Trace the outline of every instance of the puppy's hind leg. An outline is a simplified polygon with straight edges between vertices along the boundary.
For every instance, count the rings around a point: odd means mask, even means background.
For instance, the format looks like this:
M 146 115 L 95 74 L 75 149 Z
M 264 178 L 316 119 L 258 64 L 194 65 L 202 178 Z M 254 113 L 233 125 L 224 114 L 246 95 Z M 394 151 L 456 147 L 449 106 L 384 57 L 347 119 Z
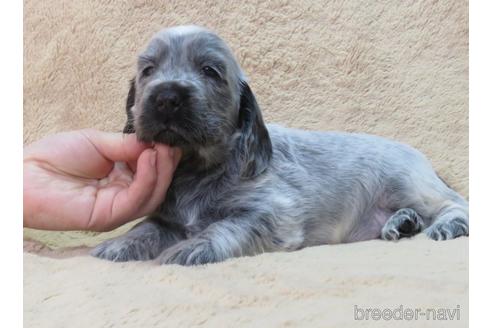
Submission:
M 443 203 L 441 208 L 430 226 L 424 230 L 427 236 L 435 240 L 444 240 L 453 239 L 462 236 L 468 236 L 469 232 L 469 225 L 468 221 L 469 217 L 468 210 L 468 204 L 459 196 L 458 201 L 448 200 Z
M 166 223 L 161 222 L 159 215 L 147 218 L 138 224 L 125 234 L 110 240 L 105 241 L 97 246 L 91 251 L 91 255 L 100 258 L 116 262 L 133 261 L 151 260 L 155 258 L 166 248 L 185 238 L 184 232 L 177 228 Z
M 385 224 L 382 229 L 381 234 L 381 238 L 387 240 L 397 240 L 403 237 L 410 237 L 417 234 L 423 230 L 424 226 L 424 222 L 419 214 L 414 210 L 410 208 L 405 208 L 399 210 L 392 215 Z
M 420 182 L 415 189 L 417 192 L 412 194 L 419 195 L 410 207 L 414 208 L 422 217 L 426 225 L 425 234 L 432 239 L 437 240 L 446 240 L 468 235 L 469 231 L 468 222 L 469 218 L 468 209 L 468 202 L 456 192 L 444 183 L 436 174 L 430 175 L 421 175 L 427 178 L 419 181 L 416 177 L 414 180 Z
M 391 207 L 396 208 L 412 208 L 420 215 L 424 222 L 425 226 L 424 233 L 433 240 L 445 240 L 468 235 L 468 221 L 469 217 L 468 210 L 468 202 L 455 191 L 448 186 L 435 172 L 426 158 L 421 154 L 417 152 L 407 151 L 405 156 L 401 156 L 406 162 L 400 162 L 399 169 L 391 181 L 393 182 L 387 191 L 391 196 Z

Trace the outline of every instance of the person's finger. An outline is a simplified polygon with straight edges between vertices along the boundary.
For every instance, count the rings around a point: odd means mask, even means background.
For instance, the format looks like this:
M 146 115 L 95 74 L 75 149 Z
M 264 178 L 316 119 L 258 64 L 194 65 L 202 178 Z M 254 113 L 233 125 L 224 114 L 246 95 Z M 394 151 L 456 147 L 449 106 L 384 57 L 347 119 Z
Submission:
M 129 187 L 120 191 L 114 198 L 112 206 L 112 211 L 111 226 L 115 227 L 130 221 L 139 217 L 141 210 L 147 203 L 151 197 L 157 181 L 157 152 L 153 149 L 147 149 L 140 156 L 137 163 L 137 170 L 133 180 Z
M 174 166 L 176 167 L 181 157 L 181 151 L 179 148 L 175 148 L 176 152 L 174 158 Z M 127 162 L 128 167 L 132 170 L 133 173 L 135 173 L 137 168 L 137 161 L 131 161 Z M 158 150 L 158 158 L 159 156 L 159 149 L 163 149 L 163 147 L 161 147 L 158 143 L 158 146 L 153 146 L 155 147 L 153 148 Z M 167 147 L 169 147 L 170 146 L 164 145 L 162 146 Z M 158 169 L 160 166 L 161 165 L 157 165 Z M 163 162 L 163 160 L 160 161 Z M 159 158 L 158 161 L 159 163 Z
M 136 172 L 137 168 L 137 161 L 129 161 L 128 160 L 127 165 L 131 170 L 134 174 Z
M 139 142 L 137 139 L 135 134 L 128 134 L 104 132 L 92 129 L 85 129 L 80 132 L 91 142 L 101 155 L 111 161 L 123 161 L 125 162 L 136 161 L 144 150 L 151 147 L 151 145 Z
M 145 206 L 142 210 L 142 216 L 156 209 L 163 201 L 166 195 L 166 193 L 172 181 L 174 172 L 178 164 L 181 157 L 181 151 L 177 148 L 171 148 L 168 146 L 160 144 L 156 144 L 154 148 L 157 153 L 157 180 L 152 195 Z

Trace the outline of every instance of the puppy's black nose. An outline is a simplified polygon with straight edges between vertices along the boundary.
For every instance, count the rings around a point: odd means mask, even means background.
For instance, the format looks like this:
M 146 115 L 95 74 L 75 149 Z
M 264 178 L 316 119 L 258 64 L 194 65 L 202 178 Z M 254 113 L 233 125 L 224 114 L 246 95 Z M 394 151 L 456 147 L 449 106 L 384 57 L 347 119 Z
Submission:
M 178 110 L 181 106 L 183 102 L 182 92 L 181 94 L 176 88 L 169 87 L 171 88 L 165 88 L 161 89 L 157 95 L 155 101 L 155 106 L 158 111 L 164 113 L 173 113 Z

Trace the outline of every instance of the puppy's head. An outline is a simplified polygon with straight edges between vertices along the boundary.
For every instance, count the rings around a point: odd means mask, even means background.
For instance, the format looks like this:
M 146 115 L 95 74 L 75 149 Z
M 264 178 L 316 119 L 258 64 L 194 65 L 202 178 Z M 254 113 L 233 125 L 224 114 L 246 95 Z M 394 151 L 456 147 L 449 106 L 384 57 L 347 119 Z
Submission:
M 194 26 L 180 26 L 163 30 L 153 37 L 145 50 L 138 58 L 136 77 L 132 80 L 127 102 L 128 119 L 124 132 L 136 132 L 138 139 L 145 142 L 157 142 L 179 147 L 198 156 L 217 157 L 216 161 L 225 158 L 225 148 L 243 162 L 240 169 L 242 176 L 254 176 L 262 172 L 270 160 L 272 149 L 270 140 L 259 109 L 253 94 L 245 81 L 243 74 L 229 48 L 222 39 L 208 30 Z M 222 154 L 217 153 L 216 149 L 221 149 Z

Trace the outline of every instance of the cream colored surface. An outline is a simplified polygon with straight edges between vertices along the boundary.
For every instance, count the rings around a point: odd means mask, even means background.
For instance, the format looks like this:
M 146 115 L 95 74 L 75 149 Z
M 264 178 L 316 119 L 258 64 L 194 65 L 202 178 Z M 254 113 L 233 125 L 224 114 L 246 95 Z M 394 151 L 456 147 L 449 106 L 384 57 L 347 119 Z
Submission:
M 245 3 L 228 1 L 41 1 L 25 0 L 24 8 L 24 142 L 28 143 L 55 131 L 92 127 L 110 131 L 121 131 L 125 120 L 124 105 L 129 80 L 134 73 L 135 58 L 153 33 L 166 26 L 194 23 L 213 29 L 228 41 L 249 78 L 267 121 L 309 129 L 369 132 L 412 144 L 426 154 L 442 177 L 466 197 L 468 190 L 468 3 L 461 1 L 258 1 Z M 461 321 L 445 323 L 466 326 L 468 282 L 467 239 L 438 243 L 419 238 L 394 244 L 376 241 L 346 245 L 317 247 L 287 254 L 267 254 L 199 268 L 158 267 L 142 263 L 114 264 L 104 262 L 64 249 L 68 246 L 89 245 L 129 228 L 124 226 L 118 231 L 97 236 L 87 233 L 54 233 L 25 230 L 26 237 L 42 241 L 57 251 L 26 243 L 26 249 L 41 255 L 24 254 L 25 276 L 25 327 L 130 327 L 203 325 L 212 327 L 240 325 L 345 327 L 360 324 L 353 317 L 353 306 L 382 307 L 461 307 Z M 363 324 L 394 326 L 395 322 L 368 321 Z M 432 326 L 435 322 L 421 321 L 418 326 Z
M 466 327 L 468 318 L 468 265 L 467 260 L 468 240 L 462 239 L 439 243 L 429 240 L 408 240 L 397 243 L 374 241 L 327 247 L 314 247 L 291 253 L 265 254 L 255 257 L 235 259 L 220 264 L 191 268 L 176 266 L 159 267 L 146 263 L 110 263 L 87 257 L 76 257 L 65 259 L 54 259 L 25 254 L 24 319 L 26 327 L 210 327 L 350 327 L 354 326 L 425 327 Z M 395 309 L 401 306 L 413 309 L 444 308 L 455 309 L 460 305 L 460 320 L 441 322 L 420 318 L 410 321 L 354 320 L 354 307 L 363 308 Z

